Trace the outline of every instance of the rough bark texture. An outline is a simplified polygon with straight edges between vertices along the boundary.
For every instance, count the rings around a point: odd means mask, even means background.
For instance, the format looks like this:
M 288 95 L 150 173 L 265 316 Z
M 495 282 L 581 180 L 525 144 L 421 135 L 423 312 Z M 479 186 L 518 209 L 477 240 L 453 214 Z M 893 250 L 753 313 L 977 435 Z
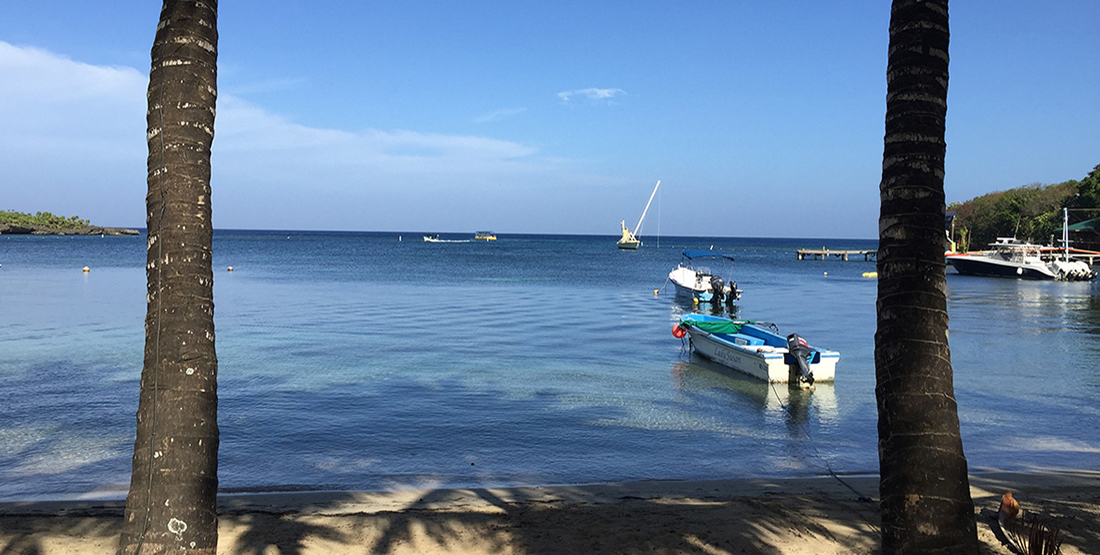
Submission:
M 875 340 L 883 549 L 884 554 L 977 553 L 978 544 L 954 393 L 948 336 L 945 269 L 944 196 L 945 121 L 947 106 L 949 26 L 947 0 L 893 0 L 891 12 L 886 127 L 882 181 L 878 270 L 877 330 Z
M 178 552 L 215 553 L 217 542 L 216 498 L 218 433 L 216 380 L 217 368 L 213 319 L 213 279 L 211 263 L 210 154 L 214 128 L 217 54 L 216 0 L 194 1 L 165 0 L 152 50 L 147 119 L 148 163 L 147 225 L 148 231 L 146 336 L 132 474 L 119 550 L 121 554 Z

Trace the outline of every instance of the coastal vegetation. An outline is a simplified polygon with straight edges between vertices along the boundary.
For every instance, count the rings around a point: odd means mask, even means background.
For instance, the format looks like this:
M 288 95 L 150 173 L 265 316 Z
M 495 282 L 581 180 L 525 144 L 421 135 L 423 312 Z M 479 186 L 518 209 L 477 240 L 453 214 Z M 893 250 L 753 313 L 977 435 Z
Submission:
M 49 212 L 37 212 L 33 214 L 11 211 L 0 211 L 0 235 L 138 235 L 139 231 L 131 229 L 95 226 L 88 221 L 77 216 L 63 216 L 55 215 Z
M 1063 222 L 1063 207 L 1085 214 L 1071 219 L 1071 224 L 1077 220 L 1100 216 L 1100 165 L 1097 165 L 1085 178 L 1047 185 L 1036 183 L 1007 190 L 990 193 L 962 202 L 951 203 L 947 208 L 948 213 L 954 212 L 952 240 L 957 242 L 959 250 L 979 249 L 1000 237 L 1013 236 L 1036 243 L 1053 244 L 1060 235 Z
M 33 214 L 10 211 L 0 210 L 0 224 L 8 224 L 20 226 L 35 226 L 60 229 L 72 229 L 86 227 L 90 226 L 89 221 L 74 215 L 69 217 L 57 215 L 47 212 L 37 212 Z

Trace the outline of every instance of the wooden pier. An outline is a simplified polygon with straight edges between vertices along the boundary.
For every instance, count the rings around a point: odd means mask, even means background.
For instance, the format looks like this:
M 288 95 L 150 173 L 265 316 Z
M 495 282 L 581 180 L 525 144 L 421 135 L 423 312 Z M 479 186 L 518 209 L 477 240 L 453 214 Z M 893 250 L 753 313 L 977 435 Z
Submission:
M 797 254 L 798 260 L 803 260 L 810 257 L 815 260 L 819 259 L 823 260 L 830 256 L 837 257 L 844 261 L 848 261 L 850 257 L 855 257 L 862 256 L 865 261 L 877 260 L 877 250 L 833 250 L 823 247 L 820 249 L 798 249 Z

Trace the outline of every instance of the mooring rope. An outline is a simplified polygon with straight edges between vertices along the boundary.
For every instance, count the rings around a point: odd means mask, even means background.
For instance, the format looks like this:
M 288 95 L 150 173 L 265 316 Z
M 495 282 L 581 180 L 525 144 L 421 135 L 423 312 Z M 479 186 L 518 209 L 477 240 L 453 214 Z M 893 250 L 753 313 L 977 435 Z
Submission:
M 804 422 L 798 422 L 798 426 L 808 441 L 815 454 L 824 464 L 828 474 L 856 495 L 859 502 L 868 503 L 874 501 L 868 497 L 857 490 L 837 474 L 832 467 L 827 458 L 822 455 Z M 793 414 L 788 403 L 784 403 L 776 388 L 776 384 L 770 382 L 769 385 L 783 411 L 793 418 Z M 877 530 L 878 525 L 867 520 L 860 515 L 860 518 L 870 526 Z

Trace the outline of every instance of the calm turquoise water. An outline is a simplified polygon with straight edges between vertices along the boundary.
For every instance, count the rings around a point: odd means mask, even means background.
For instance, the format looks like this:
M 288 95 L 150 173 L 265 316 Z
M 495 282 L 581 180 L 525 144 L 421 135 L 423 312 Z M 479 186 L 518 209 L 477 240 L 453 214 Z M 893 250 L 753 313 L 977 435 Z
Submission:
M 225 231 L 215 235 L 215 292 L 221 428 L 220 484 L 229 490 L 347 489 L 589 483 L 606 481 L 787 476 L 877 472 L 873 352 L 875 281 L 860 277 L 875 264 L 861 261 L 797 261 L 793 252 L 799 247 L 875 248 L 870 241 L 666 237 L 635 252 L 617 251 L 613 237 L 501 235 L 496 242 L 425 244 L 418 234 L 382 234 Z M 0 500 L 124 495 L 128 480 L 144 336 L 145 258 L 143 237 L 0 237 Z M 966 452 L 972 469 L 1100 468 L 1100 285 L 969 278 L 952 274 L 948 277 L 952 351 Z M 664 280 L 684 249 L 713 247 L 737 257 L 734 277 L 744 292 L 739 316 L 768 321 L 842 354 L 835 385 L 821 384 L 812 394 L 770 387 L 689 355 L 671 333 L 672 323 L 688 308 L 675 304 Z

